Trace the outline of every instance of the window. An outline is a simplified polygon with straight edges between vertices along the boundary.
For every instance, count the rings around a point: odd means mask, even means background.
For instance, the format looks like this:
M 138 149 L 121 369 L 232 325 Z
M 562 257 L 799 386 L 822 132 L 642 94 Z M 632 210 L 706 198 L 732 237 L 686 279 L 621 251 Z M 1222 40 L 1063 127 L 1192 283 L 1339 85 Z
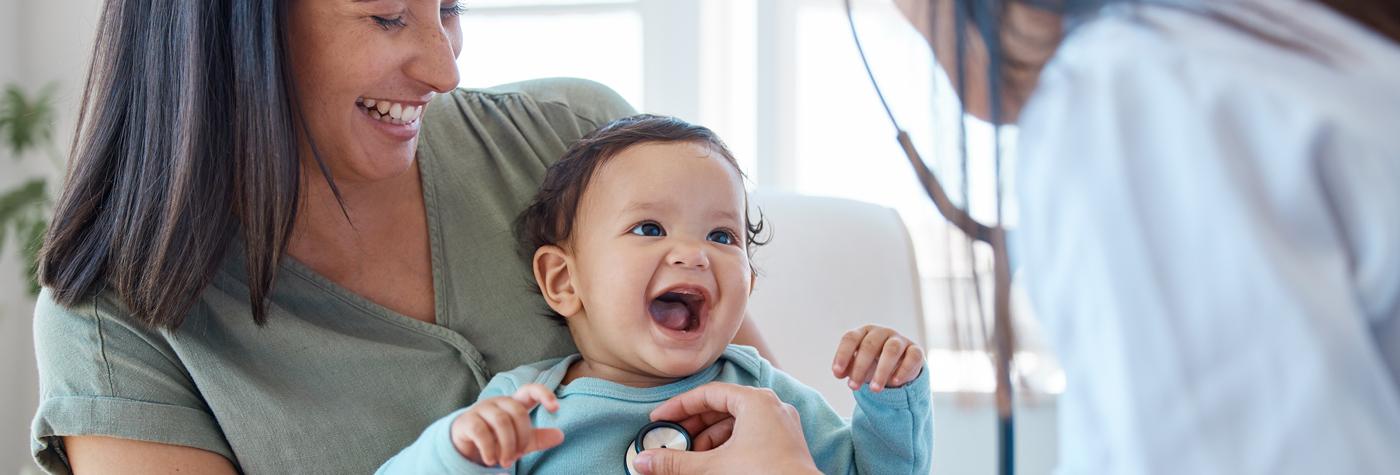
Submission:
M 642 58 L 643 31 L 641 16 L 636 2 L 606 1 L 591 2 L 554 0 L 550 1 L 511 1 L 467 2 L 468 12 L 462 17 L 463 49 L 458 63 L 463 87 L 486 87 L 528 79 L 562 76 L 588 78 L 608 85 L 639 109 L 644 109 Z

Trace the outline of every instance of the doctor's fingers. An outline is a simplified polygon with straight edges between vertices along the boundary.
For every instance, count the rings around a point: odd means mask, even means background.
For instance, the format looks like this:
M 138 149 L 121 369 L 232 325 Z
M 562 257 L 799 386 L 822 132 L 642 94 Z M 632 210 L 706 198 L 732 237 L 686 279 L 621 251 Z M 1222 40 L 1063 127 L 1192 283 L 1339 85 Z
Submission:
M 729 383 L 710 382 L 672 398 L 654 409 L 650 415 L 651 420 L 685 420 L 692 416 L 709 412 L 719 412 L 732 415 L 737 418 L 742 418 L 748 413 L 773 411 L 781 409 L 783 403 L 771 389 L 740 386 Z
M 723 445 L 732 435 L 736 420 L 732 417 L 728 417 L 706 427 L 694 437 L 694 445 L 693 450 L 698 451 L 706 451 Z
M 510 398 L 525 404 L 527 409 L 533 409 L 537 404 L 544 405 L 547 410 L 555 413 L 558 409 L 558 403 L 554 393 L 544 386 L 537 383 L 532 383 L 521 386 Z
M 730 414 L 722 412 L 712 411 L 690 416 L 676 423 L 683 427 L 691 434 L 699 434 L 709 427 L 719 422 L 732 417 Z
M 698 452 L 682 451 L 666 449 L 652 449 L 640 453 L 633 466 L 644 475 L 688 475 L 714 473 L 719 461 L 715 459 L 717 452 L 711 451 Z

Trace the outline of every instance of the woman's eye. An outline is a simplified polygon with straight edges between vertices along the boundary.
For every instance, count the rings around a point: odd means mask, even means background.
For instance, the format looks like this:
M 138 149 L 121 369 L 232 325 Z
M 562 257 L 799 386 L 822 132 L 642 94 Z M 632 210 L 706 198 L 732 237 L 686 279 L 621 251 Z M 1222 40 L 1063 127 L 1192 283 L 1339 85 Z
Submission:
M 392 28 L 401 28 L 407 25 L 402 15 L 392 18 L 388 18 L 377 16 L 372 17 L 373 21 L 384 30 L 388 30 Z
M 706 237 L 710 241 L 725 245 L 731 245 L 736 243 L 737 239 L 730 232 L 722 230 L 717 230 L 712 232 Z
M 646 222 L 635 225 L 630 231 L 631 233 L 636 235 L 650 237 L 659 237 L 665 235 L 665 231 L 659 224 L 652 222 Z
M 468 9 L 459 1 L 448 4 L 446 4 L 441 7 L 440 12 L 441 16 L 445 18 L 459 16 L 463 15 Z

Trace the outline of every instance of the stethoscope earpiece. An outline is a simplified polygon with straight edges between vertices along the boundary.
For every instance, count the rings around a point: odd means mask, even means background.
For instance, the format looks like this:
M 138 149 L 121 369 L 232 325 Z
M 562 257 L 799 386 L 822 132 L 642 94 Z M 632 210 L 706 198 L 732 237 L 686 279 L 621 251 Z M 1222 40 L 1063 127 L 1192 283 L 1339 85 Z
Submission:
M 637 455 L 646 450 L 663 448 L 677 450 L 690 451 L 692 446 L 691 436 L 685 428 L 678 424 L 671 422 L 659 421 L 648 424 L 640 429 L 627 449 L 625 455 L 624 466 L 628 475 L 640 475 L 633 467 L 633 463 Z

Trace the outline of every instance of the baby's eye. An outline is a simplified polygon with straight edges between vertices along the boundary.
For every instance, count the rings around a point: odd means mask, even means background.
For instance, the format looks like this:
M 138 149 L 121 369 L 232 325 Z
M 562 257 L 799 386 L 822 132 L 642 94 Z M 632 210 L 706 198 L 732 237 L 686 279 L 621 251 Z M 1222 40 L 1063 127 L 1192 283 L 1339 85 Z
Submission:
M 732 245 L 738 241 L 731 232 L 724 230 L 714 230 L 707 236 L 707 240 L 725 245 Z
M 648 221 L 637 224 L 630 231 L 631 233 L 636 235 L 650 237 L 658 237 L 666 235 L 664 229 L 657 223 Z

